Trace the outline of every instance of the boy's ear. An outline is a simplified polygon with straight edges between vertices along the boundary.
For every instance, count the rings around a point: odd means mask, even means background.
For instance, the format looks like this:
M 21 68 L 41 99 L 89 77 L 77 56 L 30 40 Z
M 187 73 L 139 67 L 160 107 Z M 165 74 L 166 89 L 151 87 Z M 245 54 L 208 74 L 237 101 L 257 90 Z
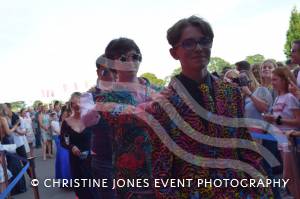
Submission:
M 175 48 L 170 48 L 169 51 L 172 57 L 176 60 L 180 59 L 179 58 L 178 56 Z

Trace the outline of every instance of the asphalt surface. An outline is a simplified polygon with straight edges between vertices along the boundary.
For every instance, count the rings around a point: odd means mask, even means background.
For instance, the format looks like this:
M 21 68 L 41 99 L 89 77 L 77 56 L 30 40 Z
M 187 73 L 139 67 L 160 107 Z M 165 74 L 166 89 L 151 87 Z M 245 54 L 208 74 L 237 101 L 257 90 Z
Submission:
M 35 166 L 36 166 L 35 170 L 38 181 L 39 179 L 39 183 L 38 187 L 39 191 L 40 199 L 75 199 L 75 194 L 71 190 L 61 189 L 63 188 L 53 187 L 49 188 L 44 186 L 43 184 L 45 179 L 51 179 L 55 178 L 55 157 L 51 159 L 48 159 L 44 161 L 42 157 L 42 153 L 41 149 L 35 149 L 35 155 L 37 156 L 35 160 Z M 25 174 L 27 187 L 27 192 L 20 194 L 12 196 L 10 196 L 14 199 L 34 199 L 34 195 L 31 184 L 31 181 L 27 173 Z M 46 181 L 47 187 L 49 181 Z M 55 144 L 54 147 L 55 149 Z

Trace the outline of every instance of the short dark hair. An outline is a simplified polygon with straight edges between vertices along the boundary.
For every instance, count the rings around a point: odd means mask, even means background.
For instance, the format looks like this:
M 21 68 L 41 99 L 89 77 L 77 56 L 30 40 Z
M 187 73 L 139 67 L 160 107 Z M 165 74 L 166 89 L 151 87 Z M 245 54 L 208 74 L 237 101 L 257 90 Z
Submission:
M 229 66 L 225 66 L 225 68 L 224 66 L 221 73 L 224 75 L 227 71 L 233 69 Z
M 291 60 L 292 59 L 289 59 L 285 61 L 286 66 L 287 65 L 290 65 L 292 63 Z
M 54 106 L 56 106 L 60 104 L 61 103 L 57 100 L 54 101 Z
M 25 108 L 21 108 L 20 112 L 18 113 L 22 114 L 22 112 L 26 110 Z
M 141 52 L 139 48 L 135 42 L 132 39 L 121 37 L 117 39 L 112 39 L 114 40 L 110 41 L 105 50 L 105 54 L 104 55 L 106 58 L 113 59 L 127 53 L 128 52 L 132 50 L 134 50 L 139 54 L 141 55 Z
M 71 112 L 68 106 L 67 105 L 63 105 L 61 109 L 61 114 L 59 118 L 59 122 L 62 122 L 62 117 L 65 111 L 66 112 L 70 113 Z
M 11 109 L 12 108 L 11 103 L 6 103 L 4 104 L 8 107 L 7 108 Z
M 191 26 L 190 25 L 200 29 L 202 33 L 212 41 L 213 41 L 214 35 L 213 31 L 209 23 L 202 18 L 193 15 L 188 18 L 184 18 L 175 23 L 173 26 L 168 29 L 167 34 L 167 39 L 169 44 L 174 47 L 179 41 L 181 37 L 183 31 L 187 26 Z
M 239 71 L 246 70 L 244 71 L 249 71 L 251 68 L 250 64 L 248 63 L 250 62 L 244 61 L 238 61 L 240 62 L 236 62 L 235 64 L 238 68 Z

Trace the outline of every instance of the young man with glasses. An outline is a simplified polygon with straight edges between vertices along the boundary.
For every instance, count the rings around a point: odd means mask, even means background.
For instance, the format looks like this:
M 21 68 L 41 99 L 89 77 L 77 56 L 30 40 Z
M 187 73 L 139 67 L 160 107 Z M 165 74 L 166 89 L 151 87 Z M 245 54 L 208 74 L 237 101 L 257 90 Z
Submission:
M 207 67 L 210 60 L 211 51 L 214 35 L 210 24 L 197 16 L 193 16 L 179 20 L 167 31 L 167 39 L 171 46 L 170 53 L 173 58 L 180 61 L 182 72 L 171 79 L 169 86 L 161 94 L 160 98 L 147 105 L 145 110 L 148 127 L 146 127 L 151 138 L 152 148 L 152 174 L 154 179 L 193 179 L 191 186 L 179 187 L 156 188 L 156 198 L 256 198 L 268 198 L 273 196 L 270 188 L 231 187 L 203 186 L 197 184 L 197 179 L 235 179 L 239 180 L 253 178 L 254 174 L 249 178 L 249 172 L 242 166 L 245 162 L 251 167 L 257 169 L 263 176 L 265 174 L 260 164 L 261 159 L 258 154 L 249 149 L 245 149 L 232 142 L 228 145 L 221 146 L 224 138 L 238 138 L 251 141 L 251 137 L 246 128 L 240 128 L 224 126 L 213 117 L 220 116 L 230 119 L 243 117 L 243 101 L 239 89 L 214 77 L 208 72 Z M 232 166 L 233 161 L 239 161 L 240 165 Z M 136 122 L 142 124 L 146 122 Z

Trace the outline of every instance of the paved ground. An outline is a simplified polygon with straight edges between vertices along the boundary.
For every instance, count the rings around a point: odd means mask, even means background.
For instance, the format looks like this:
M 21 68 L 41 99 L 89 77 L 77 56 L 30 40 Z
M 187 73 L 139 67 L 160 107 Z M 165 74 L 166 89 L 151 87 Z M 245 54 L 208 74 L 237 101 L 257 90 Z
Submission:
M 45 162 L 42 158 L 41 153 L 41 149 L 36 149 L 34 153 L 38 156 L 37 157 L 35 161 L 36 167 L 35 171 L 36 171 L 37 178 L 40 182 L 40 185 L 38 186 L 40 195 L 40 199 L 75 199 L 75 194 L 71 191 L 66 190 L 59 188 L 47 188 L 41 184 L 43 180 L 49 178 L 54 178 L 55 174 L 55 159 L 47 159 Z M 31 187 L 30 180 L 27 174 L 26 173 L 27 192 L 25 193 L 12 196 L 13 199 L 34 199 L 34 195 Z

